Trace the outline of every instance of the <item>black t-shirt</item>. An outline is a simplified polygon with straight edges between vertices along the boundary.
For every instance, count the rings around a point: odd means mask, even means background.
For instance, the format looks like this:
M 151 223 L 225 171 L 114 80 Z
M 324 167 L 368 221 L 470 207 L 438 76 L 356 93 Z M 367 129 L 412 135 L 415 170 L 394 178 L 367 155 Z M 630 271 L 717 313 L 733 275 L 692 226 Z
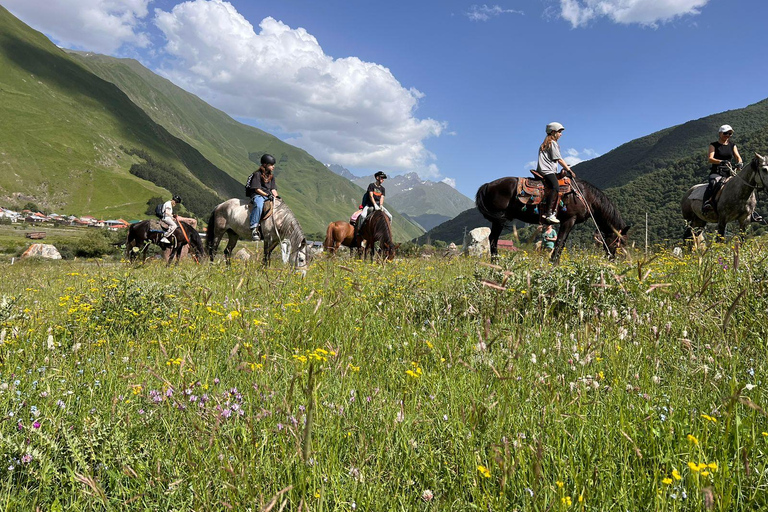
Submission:
M 710 143 L 714 148 L 714 153 L 713 157 L 718 160 L 723 160 L 729 162 L 733 159 L 734 155 L 733 151 L 734 145 L 732 144 L 722 144 L 718 141 Z M 712 164 L 711 169 L 712 173 L 717 173 L 719 164 Z
M 274 174 L 267 182 L 265 179 L 265 175 L 259 171 L 257 171 L 250 175 L 246 184 L 246 195 L 253 198 L 256 194 L 256 189 L 260 189 L 268 195 L 271 195 L 272 190 L 276 189 Z
M 385 195 L 385 190 L 384 186 L 378 185 L 374 182 L 369 185 L 363 198 L 362 203 L 363 207 L 369 207 L 375 205 L 371 202 L 370 195 L 372 191 L 377 204 L 381 204 L 381 197 Z

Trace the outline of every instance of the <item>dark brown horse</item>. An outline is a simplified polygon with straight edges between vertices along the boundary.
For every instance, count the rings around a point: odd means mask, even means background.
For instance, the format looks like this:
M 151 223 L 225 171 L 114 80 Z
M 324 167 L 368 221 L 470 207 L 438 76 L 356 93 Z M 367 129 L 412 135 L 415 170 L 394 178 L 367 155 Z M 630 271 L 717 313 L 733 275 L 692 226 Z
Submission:
M 328 225 L 326 237 L 324 244 L 324 249 L 334 256 L 341 245 L 349 247 L 351 252 L 360 247 L 354 240 L 354 226 L 346 221 L 335 221 Z
M 370 251 L 371 262 L 374 259 L 375 245 L 377 241 L 379 244 L 379 250 L 387 261 L 394 259 L 396 247 L 392 238 L 390 221 L 387 215 L 383 211 L 379 210 L 370 214 L 360 229 L 360 237 L 365 243 L 363 258 L 364 260 Z
M 175 259 L 178 264 L 183 247 L 188 245 L 195 254 L 195 260 L 205 256 L 205 250 L 200 236 L 196 229 L 186 222 L 180 221 L 177 228 L 170 239 L 171 243 L 161 243 L 160 240 L 165 233 L 158 223 L 153 230 L 152 223 L 157 221 L 146 220 L 134 224 L 129 227 L 126 245 L 126 257 L 133 263 L 137 256 L 141 255 L 143 261 L 146 257 L 146 252 L 150 244 L 154 243 L 163 250 L 163 256 L 168 266 Z
M 626 242 L 626 237 L 629 227 L 623 220 L 618 210 L 601 190 L 585 181 L 573 178 L 574 191 L 561 196 L 564 207 L 558 208 L 557 217 L 560 221 L 557 241 L 550 260 L 557 263 L 570 232 L 575 224 L 582 223 L 593 217 L 602 236 L 603 248 L 613 257 L 618 248 Z M 530 207 L 524 209 L 524 205 L 517 197 L 518 177 L 505 177 L 483 185 L 479 189 L 476 195 L 476 205 L 481 214 L 492 223 L 491 232 L 489 237 L 491 256 L 496 258 L 498 239 L 506 223 L 517 219 L 530 224 L 541 224 L 541 216 Z

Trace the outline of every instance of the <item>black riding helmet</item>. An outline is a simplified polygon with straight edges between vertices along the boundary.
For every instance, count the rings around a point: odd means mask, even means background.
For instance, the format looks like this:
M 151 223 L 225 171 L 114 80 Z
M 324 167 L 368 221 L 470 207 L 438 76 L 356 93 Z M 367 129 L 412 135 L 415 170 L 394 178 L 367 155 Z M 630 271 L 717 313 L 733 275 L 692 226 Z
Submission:
M 379 171 L 374 174 L 374 178 L 378 178 L 380 177 L 386 179 L 387 179 L 387 175 L 382 171 Z
M 261 162 L 260 160 L 261 165 L 272 165 L 276 164 L 276 160 L 275 159 L 272 155 L 268 154 L 264 154 L 261 158 Z
M 173 196 L 172 200 L 178 204 L 182 204 L 182 200 L 180 196 L 176 195 L 174 196 Z

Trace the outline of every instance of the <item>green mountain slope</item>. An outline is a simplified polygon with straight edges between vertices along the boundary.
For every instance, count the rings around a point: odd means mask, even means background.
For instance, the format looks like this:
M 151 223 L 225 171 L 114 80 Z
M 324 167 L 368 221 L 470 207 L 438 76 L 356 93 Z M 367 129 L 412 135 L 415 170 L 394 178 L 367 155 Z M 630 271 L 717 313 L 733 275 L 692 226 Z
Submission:
M 358 187 L 332 172 L 306 152 L 288 144 L 261 130 L 238 122 L 227 115 L 154 73 L 133 59 L 120 59 L 90 53 L 72 52 L 73 57 L 100 77 L 115 84 L 150 116 L 172 134 L 197 149 L 207 159 L 240 183 L 244 183 L 248 175 L 258 167 L 254 164 L 264 152 L 272 153 L 278 161 L 275 173 L 279 191 L 296 215 L 307 233 L 324 233 L 329 222 L 348 218 L 357 207 L 361 193 Z M 393 210 L 393 226 L 395 239 L 406 240 L 418 235 L 423 231 Z M 233 195 L 242 196 L 242 186 Z
M 709 143 L 716 139 L 717 128 L 723 124 L 729 124 L 735 128 L 734 140 L 745 162 L 749 163 L 754 153 L 768 154 L 768 99 L 746 107 L 716 114 L 681 124 L 629 142 L 597 158 L 573 166 L 579 177 L 600 186 L 620 210 L 625 221 L 633 225 L 629 236 L 639 244 L 644 243 L 646 218 L 648 214 L 648 237 L 650 243 L 678 243 L 681 239 L 686 226 L 680 212 L 680 203 L 683 195 L 692 185 L 705 182 L 709 173 L 706 154 Z M 474 209 L 429 231 L 431 240 L 460 241 L 465 226 L 475 227 L 490 224 Z M 590 223 L 576 227 L 569 241 L 588 244 L 594 228 Z M 758 198 L 758 211 L 765 212 L 765 198 L 762 193 Z M 766 231 L 765 227 L 752 226 L 756 232 Z M 422 235 L 418 240 L 425 240 L 428 235 Z
M 0 144 L 0 199 L 9 204 L 30 199 L 43 208 L 101 216 L 134 218 L 143 215 L 149 199 L 159 196 L 167 197 L 170 191 L 130 174 L 131 166 L 142 162 L 141 158 L 126 154 L 126 149 L 141 148 L 154 160 L 178 169 L 185 175 L 187 188 L 204 197 L 214 197 L 217 192 L 226 192 L 235 182 L 208 162 L 193 148 L 174 137 L 154 122 L 114 85 L 93 75 L 41 34 L 31 29 L 0 7 Z M 214 184 L 215 191 L 203 183 Z

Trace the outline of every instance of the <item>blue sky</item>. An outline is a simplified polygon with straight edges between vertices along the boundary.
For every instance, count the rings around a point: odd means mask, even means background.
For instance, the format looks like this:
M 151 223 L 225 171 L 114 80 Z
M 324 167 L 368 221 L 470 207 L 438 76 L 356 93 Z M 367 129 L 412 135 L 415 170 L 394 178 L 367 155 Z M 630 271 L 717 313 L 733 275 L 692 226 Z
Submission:
M 517 0 L 482 3 L 452 0 L 370 2 L 361 0 L 289 1 L 198 0 L 183 2 L 169 0 L 4 0 L 4 7 L 63 46 L 136 59 L 243 122 L 249 123 L 303 148 L 325 163 L 340 163 L 359 176 L 381 169 L 397 174 L 416 170 L 423 179 L 446 180 L 471 198 L 480 184 L 505 175 L 525 175 L 535 157 L 547 123 L 556 120 L 567 126 L 560 145 L 572 162 L 601 155 L 624 143 L 672 125 L 754 103 L 768 97 L 768 38 L 765 34 L 768 2 L 763 0 Z

